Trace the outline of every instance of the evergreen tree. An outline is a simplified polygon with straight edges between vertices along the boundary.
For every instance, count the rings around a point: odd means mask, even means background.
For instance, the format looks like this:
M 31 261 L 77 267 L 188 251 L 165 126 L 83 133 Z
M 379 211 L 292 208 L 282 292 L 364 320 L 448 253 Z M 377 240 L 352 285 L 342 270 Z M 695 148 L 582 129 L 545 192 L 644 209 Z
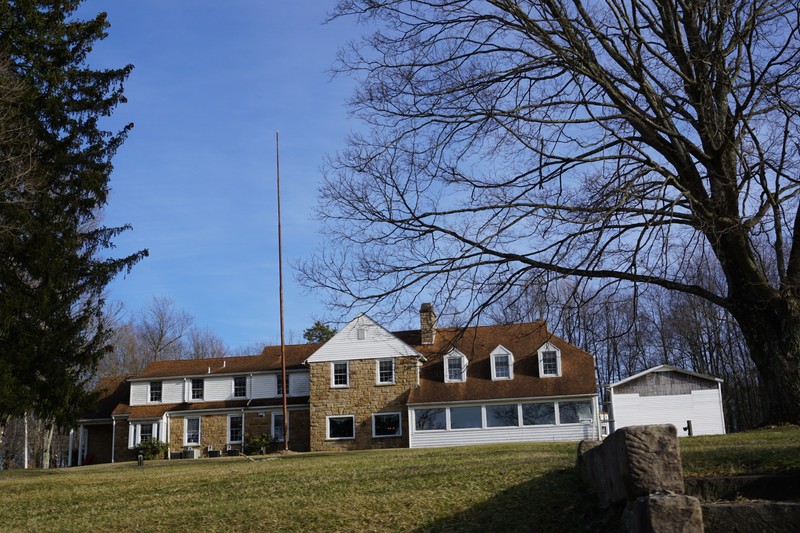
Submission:
M 0 0 L 0 83 L 17 88 L 13 98 L 0 99 L 0 134 L 15 142 L 0 140 L 0 355 L 0 418 L 29 411 L 57 426 L 69 426 L 94 397 L 85 387 L 107 347 L 108 334 L 103 319 L 103 291 L 113 277 L 147 255 L 146 250 L 119 259 L 107 256 L 114 237 L 129 227 L 107 228 L 98 221 L 108 197 L 112 158 L 133 125 L 116 132 L 103 131 L 98 122 L 123 101 L 123 83 L 133 67 L 94 71 L 85 62 L 94 42 L 103 39 L 108 26 L 104 13 L 87 22 L 75 19 L 75 12 L 81 1 Z
M 331 339 L 337 332 L 337 328 L 331 328 L 329 325 L 317 320 L 314 325 L 304 330 L 303 336 L 307 343 L 324 343 Z

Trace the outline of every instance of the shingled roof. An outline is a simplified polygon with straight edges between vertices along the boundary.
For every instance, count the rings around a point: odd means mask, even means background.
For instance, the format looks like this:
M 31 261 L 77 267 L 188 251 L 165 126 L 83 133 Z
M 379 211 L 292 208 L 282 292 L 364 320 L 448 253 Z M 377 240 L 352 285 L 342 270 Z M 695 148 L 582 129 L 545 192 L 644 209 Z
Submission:
M 130 419 L 152 419 L 162 417 L 165 413 L 210 411 L 224 409 L 265 408 L 282 406 L 282 397 L 274 398 L 260 398 L 249 400 L 229 400 L 198 402 L 187 402 L 171 404 L 152 404 L 132 406 L 121 404 L 114 410 L 113 415 L 128 415 Z M 308 396 L 300 397 L 287 397 L 287 405 L 308 405 Z
M 127 406 L 129 399 L 130 389 L 130 385 L 128 381 L 129 376 L 110 376 L 100 379 L 94 390 L 100 393 L 95 409 L 91 412 L 85 414 L 83 420 L 106 419 L 110 422 L 112 413 L 119 406 Z
M 436 329 L 435 343 L 427 345 L 420 344 L 420 330 L 395 332 L 399 338 L 410 344 L 429 360 L 420 371 L 420 386 L 410 391 L 408 404 L 523 398 L 596 394 L 594 360 L 591 355 L 548 332 L 544 321 L 519 324 Z M 443 357 L 454 347 L 468 358 L 466 381 L 461 383 L 445 383 Z M 548 342 L 560 349 L 562 376 L 539 378 L 538 349 Z M 512 352 L 514 360 L 514 373 L 512 380 L 492 380 L 490 353 L 500 345 Z
M 133 377 L 133 380 L 172 377 L 219 375 L 281 370 L 280 346 L 266 346 L 258 356 L 248 356 L 179 360 L 162 360 L 153 362 L 141 373 Z M 322 345 L 320 344 L 285 345 L 287 370 L 304 368 L 302 362 Z

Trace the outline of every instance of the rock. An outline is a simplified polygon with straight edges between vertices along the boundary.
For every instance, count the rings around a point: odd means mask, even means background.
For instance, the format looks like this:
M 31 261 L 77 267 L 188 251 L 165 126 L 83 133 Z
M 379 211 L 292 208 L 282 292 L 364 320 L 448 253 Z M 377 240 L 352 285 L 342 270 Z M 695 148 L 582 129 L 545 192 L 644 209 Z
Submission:
M 628 503 L 623 514 L 624 531 L 631 533 L 702 533 L 704 529 L 702 509 L 699 500 L 691 496 L 666 494 L 653 494 L 648 496 L 640 497 Z

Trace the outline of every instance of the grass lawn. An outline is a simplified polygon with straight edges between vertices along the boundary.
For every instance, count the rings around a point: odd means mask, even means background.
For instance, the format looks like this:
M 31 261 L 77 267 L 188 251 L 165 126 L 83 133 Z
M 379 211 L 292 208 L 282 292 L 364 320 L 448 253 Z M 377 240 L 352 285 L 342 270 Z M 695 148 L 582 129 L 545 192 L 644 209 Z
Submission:
M 147 462 L 141 469 L 132 462 L 49 471 L 0 471 L 0 531 L 356 531 L 361 532 L 382 531 L 598 531 L 607 525 L 573 470 L 576 445 L 572 443 L 500 445 L 424 450 L 391 450 L 329 454 L 299 454 L 254 462 L 239 458 Z M 800 469 L 800 428 L 783 428 L 742 434 L 681 440 L 686 475 L 712 475 Z

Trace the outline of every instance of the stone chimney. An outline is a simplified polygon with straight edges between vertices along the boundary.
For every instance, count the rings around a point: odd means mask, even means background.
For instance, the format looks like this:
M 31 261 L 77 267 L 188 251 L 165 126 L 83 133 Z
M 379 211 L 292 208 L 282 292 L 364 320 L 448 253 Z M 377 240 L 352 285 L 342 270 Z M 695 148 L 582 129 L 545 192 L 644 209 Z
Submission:
M 435 340 L 436 326 L 436 314 L 431 303 L 423 303 L 420 308 L 420 328 L 421 344 L 433 344 Z

